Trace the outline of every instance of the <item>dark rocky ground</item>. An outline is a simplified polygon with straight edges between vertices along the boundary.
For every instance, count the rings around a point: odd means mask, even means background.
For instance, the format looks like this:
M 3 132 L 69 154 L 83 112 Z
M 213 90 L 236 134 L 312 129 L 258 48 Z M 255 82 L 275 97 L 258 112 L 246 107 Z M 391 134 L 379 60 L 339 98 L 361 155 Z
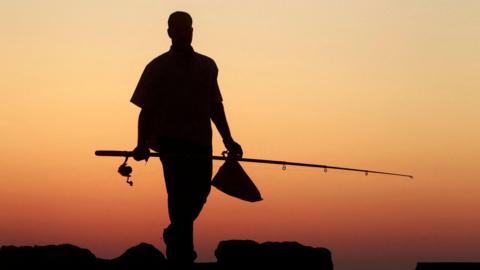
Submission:
M 142 243 L 129 249 L 117 258 L 109 260 L 98 258 L 88 250 L 74 246 L 70 244 L 41 246 L 2 246 L 0 250 L 0 269 L 105 269 L 109 270 L 126 269 L 170 269 L 164 255 L 152 245 L 146 243 Z M 230 240 L 220 242 L 215 252 L 217 262 L 207 263 L 196 263 L 192 269 L 305 269 L 332 270 L 333 266 L 331 254 L 327 248 L 317 248 L 305 246 L 295 242 L 271 242 L 259 243 L 249 240 Z
M 416 270 L 480 270 L 480 262 L 418 262 L 417 265 Z
M 39 246 L 1 246 L 0 251 L 0 270 L 19 269 L 40 269 L 44 270 L 55 269 L 91 269 L 120 270 L 133 269 L 137 270 L 162 269 L 172 269 L 162 253 L 152 245 L 146 243 L 142 243 L 127 250 L 120 256 L 110 260 L 98 258 L 87 249 L 80 248 L 70 244 Z M 317 248 L 305 246 L 295 242 L 271 242 L 259 243 L 249 240 L 231 240 L 220 242 L 215 252 L 217 262 L 194 264 L 193 269 L 197 270 L 238 269 L 291 269 L 300 270 L 304 269 L 333 270 L 332 256 L 329 250 L 325 248 Z M 476 262 L 419 262 L 415 270 L 480 270 L 480 263 Z

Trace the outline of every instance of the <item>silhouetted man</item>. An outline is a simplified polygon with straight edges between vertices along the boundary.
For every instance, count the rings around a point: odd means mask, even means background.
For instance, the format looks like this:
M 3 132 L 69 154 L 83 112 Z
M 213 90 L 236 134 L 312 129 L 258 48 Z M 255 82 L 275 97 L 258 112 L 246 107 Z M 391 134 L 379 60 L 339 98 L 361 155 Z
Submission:
M 173 12 L 168 19 L 168 34 L 172 41 L 169 51 L 152 60 L 146 67 L 130 101 L 141 108 L 138 124 L 138 139 L 137 146 L 134 150 L 134 159 L 139 160 L 148 160 L 149 148 L 159 152 L 163 167 L 168 197 L 168 205 L 170 224 L 164 231 L 163 236 L 167 249 L 167 257 L 170 262 L 191 264 L 196 258 L 193 243 L 193 223 L 200 213 L 210 191 L 212 168 L 211 119 L 216 126 L 230 155 L 242 157 L 242 147 L 234 141 L 229 130 L 217 81 L 218 70 L 214 61 L 210 58 L 195 52 L 191 46 L 193 29 L 190 14 L 183 12 Z

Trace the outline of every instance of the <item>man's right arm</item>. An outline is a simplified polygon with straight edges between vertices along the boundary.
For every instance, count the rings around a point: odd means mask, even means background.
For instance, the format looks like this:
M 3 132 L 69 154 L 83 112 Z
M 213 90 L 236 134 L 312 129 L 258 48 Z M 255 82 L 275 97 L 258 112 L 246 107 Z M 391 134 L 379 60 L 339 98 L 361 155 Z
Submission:
M 145 68 L 140 78 L 136 88 L 132 96 L 130 101 L 142 109 L 139 114 L 138 123 L 138 134 L 137 145 L 133 152 L 133 156 L 135 160 L 148 160 L 149 149 L 148 144 L 148 139 L 152 131 L 152 112 L 150 103 L 152 99 L 152 86 L 154 78 L 152 74 L 152 69 L 149 63 Z
M 138 131 L 137 146 L 133 151 L 133 155 L 134 159 L 138 161 L 143 160 L 148 160 L 149 154 L 148 139 L 152 131 L 152 114 L 151 110 L 143 108 L 140 112 L 138 122 Z

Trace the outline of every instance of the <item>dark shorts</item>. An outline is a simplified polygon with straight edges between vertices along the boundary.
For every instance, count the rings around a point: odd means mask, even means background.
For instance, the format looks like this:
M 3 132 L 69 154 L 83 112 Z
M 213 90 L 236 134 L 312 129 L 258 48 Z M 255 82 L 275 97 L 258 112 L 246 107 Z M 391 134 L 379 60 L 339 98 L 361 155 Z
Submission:
M 169 215 L 172 223 L 189 223 L 194 221 L 197 217 L 206 201 L 211 189 L 212 165 L 212 150 L 211 146 L 197 145 L 183 141 L 165 139 L 159 141 L 158 149 L 163 167 L 165 181 L 168 195 Z

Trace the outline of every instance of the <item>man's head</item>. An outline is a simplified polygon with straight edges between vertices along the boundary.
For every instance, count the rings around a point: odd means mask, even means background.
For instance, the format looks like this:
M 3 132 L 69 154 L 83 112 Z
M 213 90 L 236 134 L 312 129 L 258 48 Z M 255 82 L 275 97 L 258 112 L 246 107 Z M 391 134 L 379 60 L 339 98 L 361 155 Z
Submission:
M 176 11 L 169 16 L 168 23 L 168 34 L 172 41 L 172 44 L 179 46 L 188 46 L 191 44 L 193 31 L 192 24 L 192 20 L 191 16 L 187 13 L 182 11 Z

